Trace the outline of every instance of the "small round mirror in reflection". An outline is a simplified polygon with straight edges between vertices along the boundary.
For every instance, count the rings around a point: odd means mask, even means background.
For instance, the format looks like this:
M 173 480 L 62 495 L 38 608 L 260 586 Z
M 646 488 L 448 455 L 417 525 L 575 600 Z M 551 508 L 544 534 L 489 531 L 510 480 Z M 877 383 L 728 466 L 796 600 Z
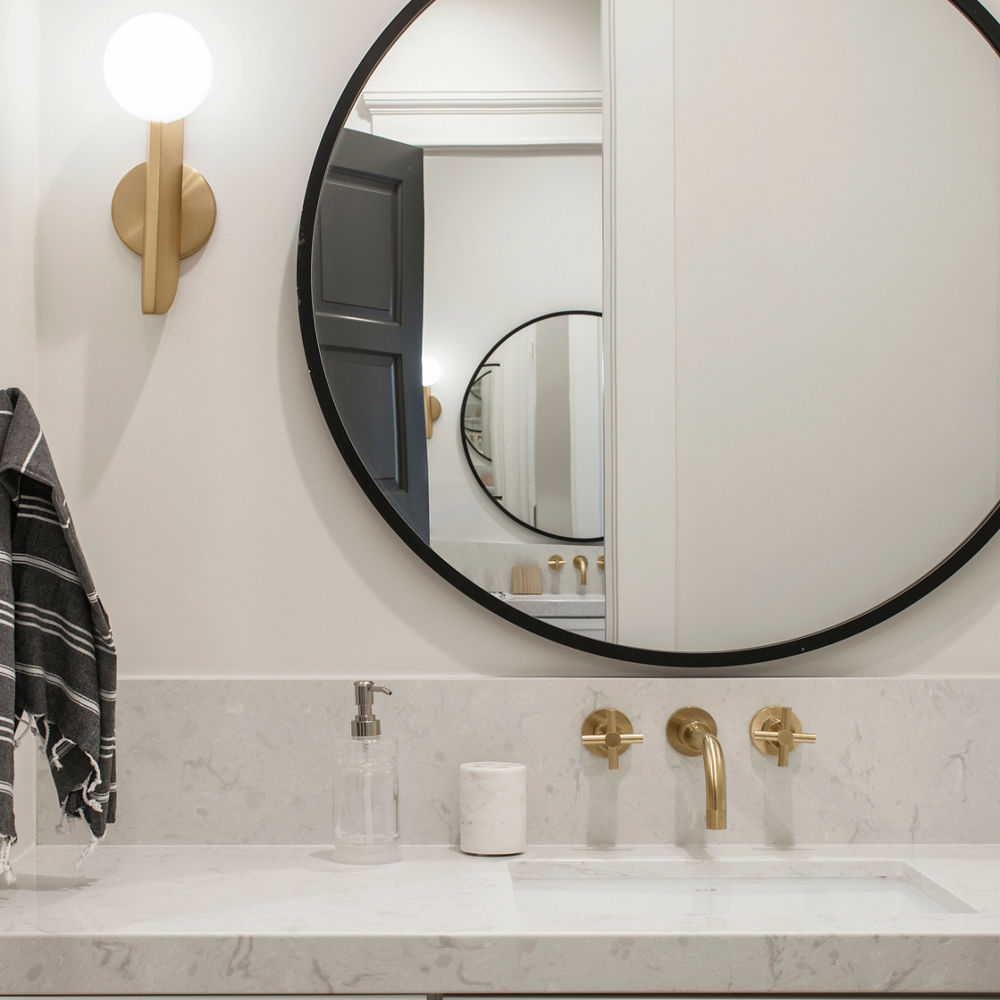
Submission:
M 520 524 L 548 537 L 576 541 L 601 541 L 603 534 L 603 361 L 601 314 L 588 311 L 565 311 L 530 320 L 503 337 L 480 364 L 468 385 L 462 407 L 462 438 L 466 457 L 479 485 L 503 512 Z

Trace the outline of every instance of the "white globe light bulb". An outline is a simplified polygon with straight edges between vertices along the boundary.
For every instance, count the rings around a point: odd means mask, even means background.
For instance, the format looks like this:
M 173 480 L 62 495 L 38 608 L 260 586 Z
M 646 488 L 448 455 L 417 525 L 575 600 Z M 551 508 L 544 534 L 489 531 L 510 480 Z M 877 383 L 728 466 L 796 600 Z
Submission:
M 440 377 L 442 371 L 440 363 L 433 357 L 425 354 L 421 357 L 422 369 L 422 384 L 425 386 L 430 386 L 436 383 Z
M 169 122 L 184 118 L 201 104 L 208 92 L 212 79 L 212 61 L 209 49 L 203 38 L 191 25 L 177 17 L 161 13 L 148 13 L 133 18 L 121 25 L 112 36 L 105 51 L 104 70 L 107 86 L 115 100 L 128 112 L 146 121 Z

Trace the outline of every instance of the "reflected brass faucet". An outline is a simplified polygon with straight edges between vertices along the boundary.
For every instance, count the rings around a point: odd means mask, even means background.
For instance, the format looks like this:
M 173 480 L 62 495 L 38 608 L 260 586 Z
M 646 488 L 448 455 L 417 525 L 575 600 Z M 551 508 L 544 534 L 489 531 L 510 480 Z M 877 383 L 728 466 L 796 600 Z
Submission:
M 577 555 L 573 560 L 573 566 L 580 572 L 580 585 L 584 587 L 587 583 L 587 571 L 588 561 L 586 557 L 582 555 Z
M 726 830 L 727 818 L 725 762 L 714 719 L 701 709 L 692 707 L 681 709 L 672 714 L 667 724 L 666 735 L 671 746 L 680 753 L 687 756 L 703 756 L 706 787 L 706 828 L 710 830 Z

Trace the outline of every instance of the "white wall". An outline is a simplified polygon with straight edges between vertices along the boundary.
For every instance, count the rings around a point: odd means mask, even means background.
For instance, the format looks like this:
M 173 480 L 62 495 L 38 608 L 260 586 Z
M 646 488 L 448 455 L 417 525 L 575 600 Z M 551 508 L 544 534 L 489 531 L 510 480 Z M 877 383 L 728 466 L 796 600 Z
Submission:
M 3 231 L 0 241 L 0 324 L 0 382 L 4 387 L 19 386 L 31 396 L 36 392 L 38 368 L 35 333 L 35 230 L 38 201 L 38 137 L 39 99 L 38 0 L 0 0 L 0 183 L 0 215 Z
M 438 0 L 410 28 L 403 40 L 377 69 L 367 88 L 376 91 L 529 91 L 600 90 L 601 81 L 599 0 Z
M 17 386 L 36 399 L 38 375 L 35 321 L 35 229 L 38 209 L 39 13 L 37 0 L 0 0 L 0 195 L 0 217 L 3 231 L 0 237 L 0 382 L 4 387 Z M 19 839 L 12 855 L 15 860 L 35 843 L 36 786 L 33 738 L 28 738 L 15 753 L 15 813 Z
M 996 503 L 998 179 L 996 57 L 951 6 L 934 0 L 718 1 L 675 0 L 677 340 L 678 644 L 685 649 L 764 645 L 851 618 L 901 590 L 952 551 Z M 885 72 L 885 53 L 892 51 L 893 72 Z M 717 32 L 723 15 L 730 30 Z
M 607 634 L 641 648 L 676 649 L 676 519 L 675 346 L 675 291 L 674 200 L 673 14 L 672 5 L 654 0 L 606 0 L 605 20 L 609 62 L 604 92 L 606 285 L 605 292 L 605 529 L 607 588 Z M 655 127 L 651 127 L 650 107 L 657 107 Z
M 122 674 L 282 674 L 475 673 L 602 674 L 643 669 L 578 654 L 520 631 L 480 609 L 438 578 L 401 545 L 363 497 L 329 438 L 306 374 L 297 322 L 294 271 L 298 217 L 307 174 L 328 114 L 357 62 L 400 5 L 398 0 L 302 0 L 282 6 L 257 0 L 170 1 L 163 7 L 199 26 L 215 54 L 214 91 L 187 123 L 187 161 L 205 172 L 220 203 L 218 227 L 206 250 L 185 265 L 176 303 L 166 318 L 142 318 L 138 302 L 139 263 L 117 240 L 109 221 L 109 199 L 120 176 L 144 156 L 144 127 L 116 107 L 100 80 L 105 40 L 122 20 L 147 8 L 136 0 L 110 0 L 99 5 L 47 0 L 42 9 L 41 182 L 38 268 L 39 409 L 87 553 L 116 630 Z M 776 673 L 994 673 L 1000 640 L 1000 546 L 994 544 L 949 585 L 873 633 L 799 660 L 755 670 Z

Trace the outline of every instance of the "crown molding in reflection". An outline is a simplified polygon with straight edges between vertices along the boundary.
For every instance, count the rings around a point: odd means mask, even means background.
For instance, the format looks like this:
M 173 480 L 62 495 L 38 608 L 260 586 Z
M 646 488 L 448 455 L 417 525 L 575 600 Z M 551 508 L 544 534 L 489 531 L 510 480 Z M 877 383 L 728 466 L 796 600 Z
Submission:
M 422 147 L 431 154 L 496 149 L 510 150 L 556 148 L 565 151 L 600 151 L 602 139 L 602 95 L 600 91 L 527 91 L 523 92 L 365 92 L 359 101 L 357 111 L 374 134 Z M 356 120 L 347 127 L 356 127 L 362 123 Z

